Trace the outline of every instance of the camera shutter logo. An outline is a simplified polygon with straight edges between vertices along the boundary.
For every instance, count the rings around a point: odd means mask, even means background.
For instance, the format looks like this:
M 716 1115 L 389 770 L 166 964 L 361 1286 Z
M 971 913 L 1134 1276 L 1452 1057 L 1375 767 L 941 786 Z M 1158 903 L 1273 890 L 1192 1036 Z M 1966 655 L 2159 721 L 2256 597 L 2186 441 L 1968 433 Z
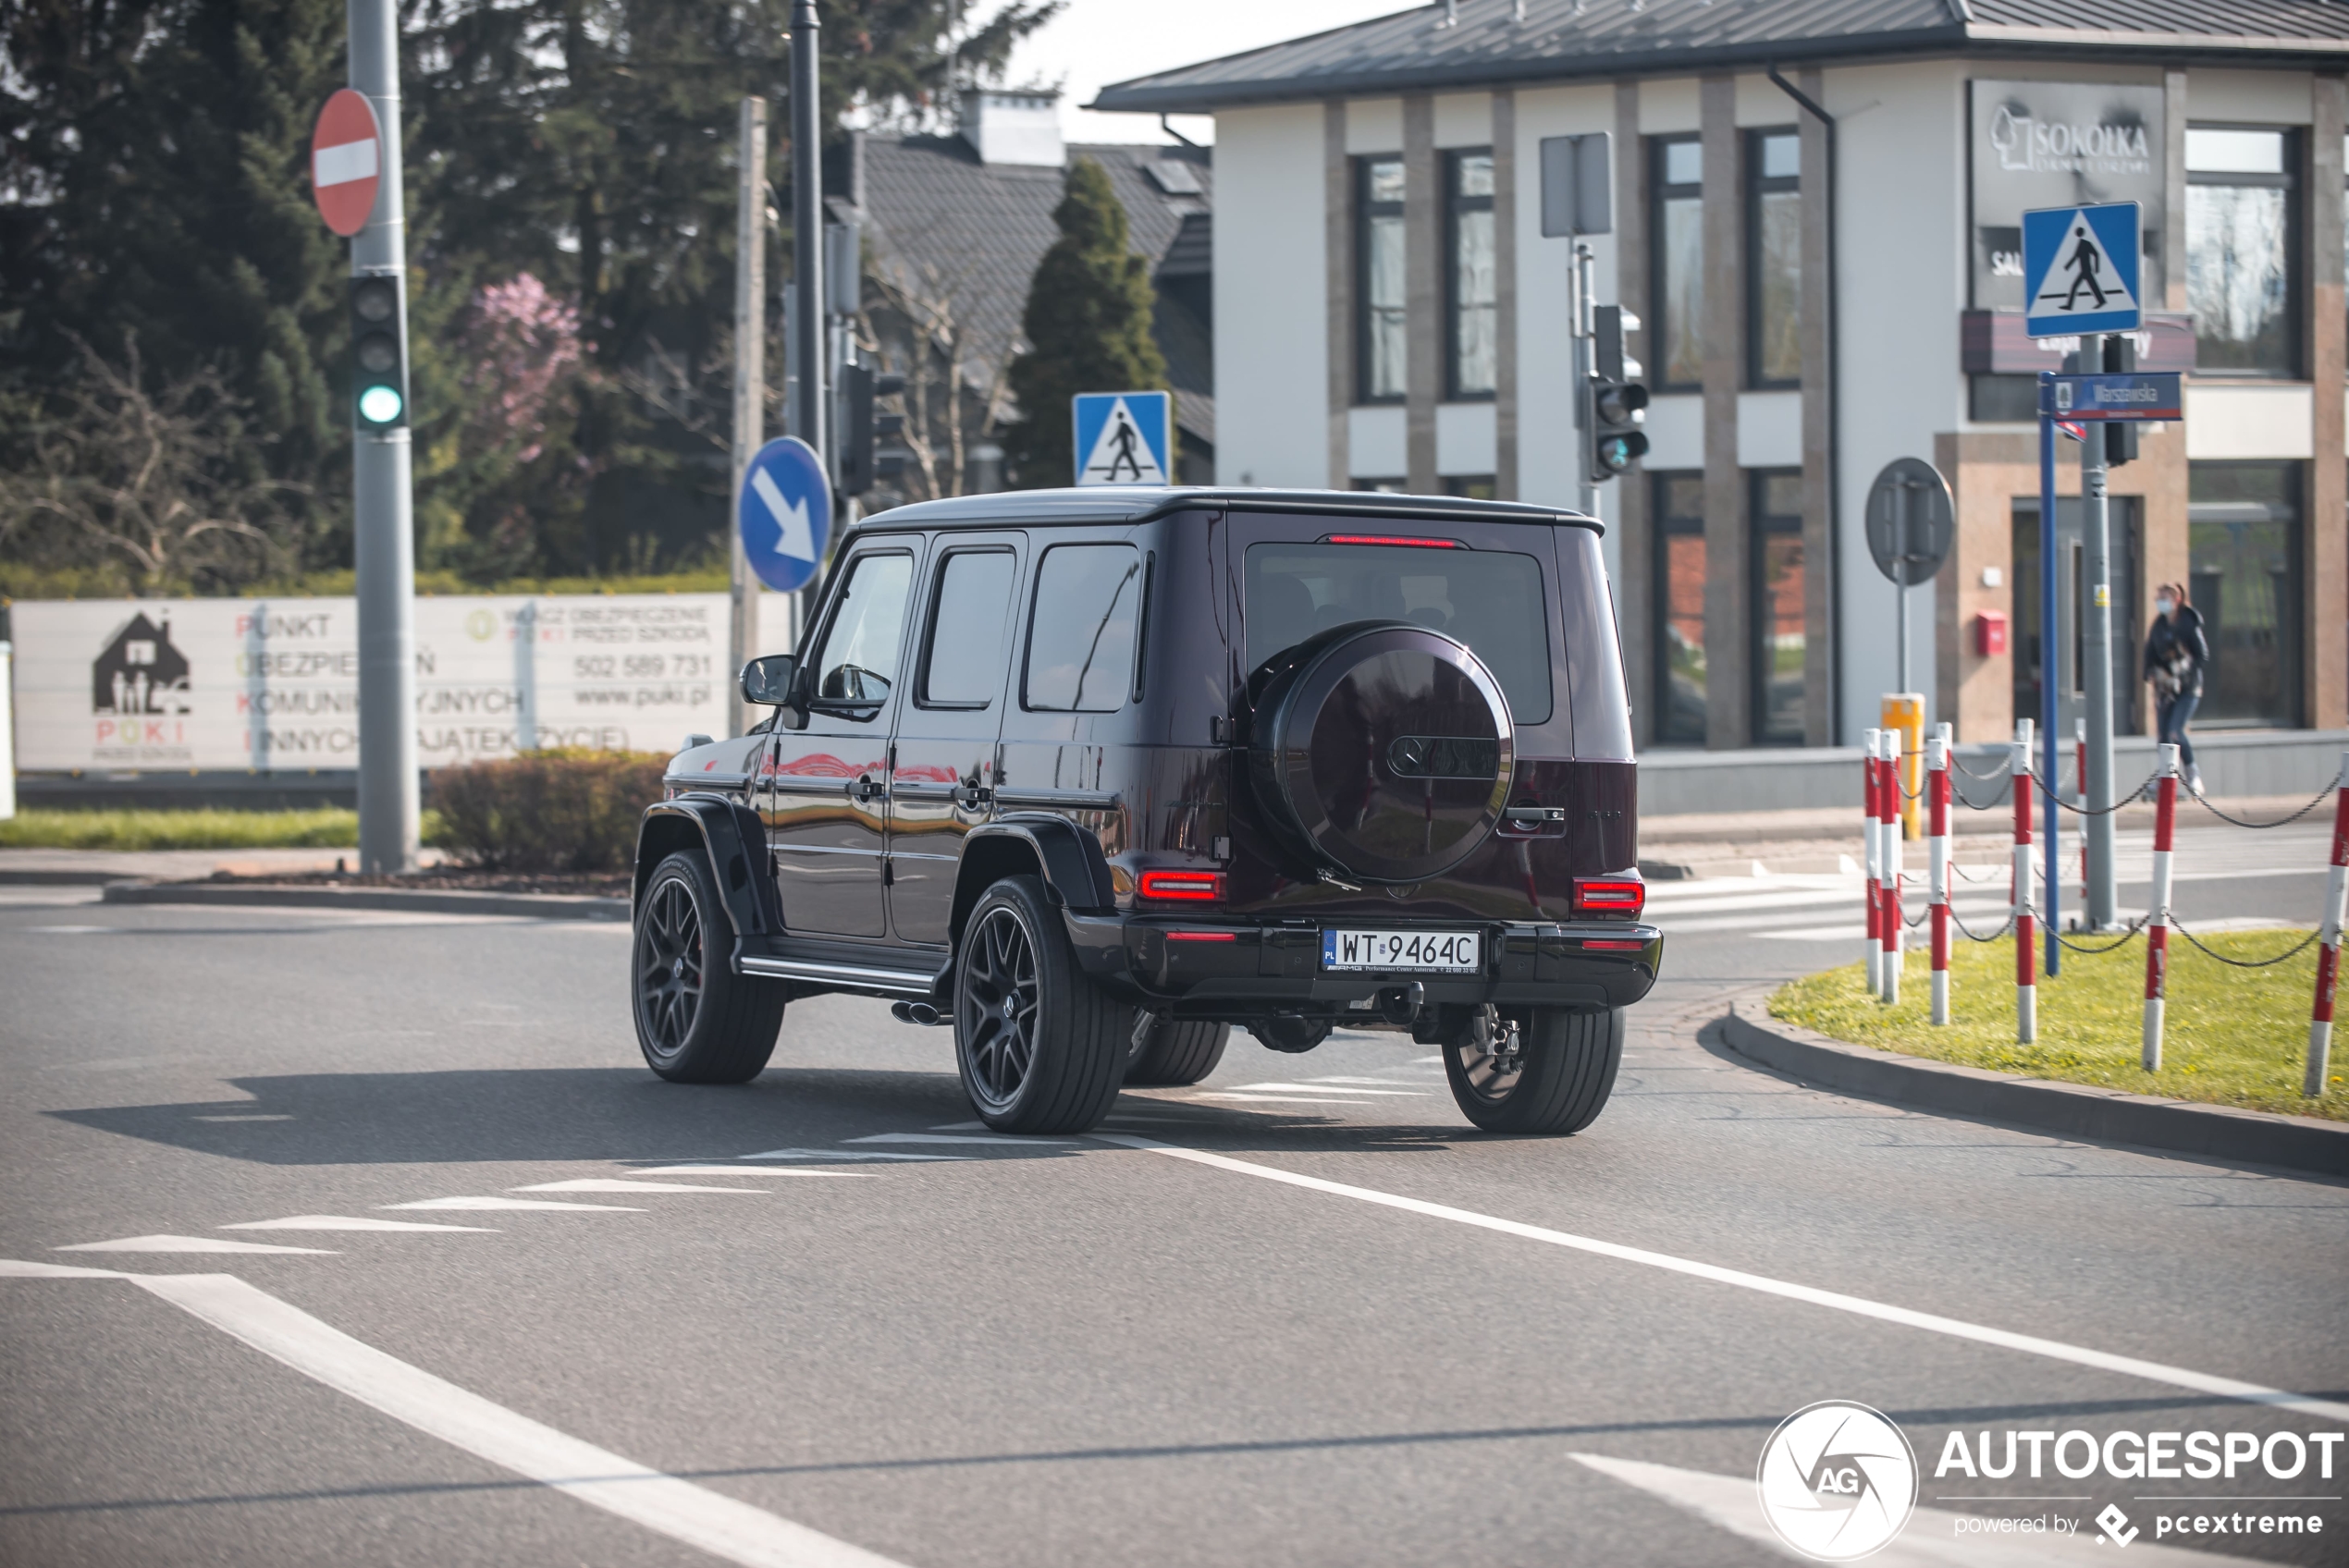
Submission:
M 1799 1554 L 1820 1562 L 1845 1562 L 1869 1556 L 1897 1537 L 1912 1514 L 1920 1471 L 1913 1450 L 1898 1426 L 1874 1408 L 1846 1402 L 1826 1401 L 1804 1407 L 1783 1421 L 1765 1443 L 1756 1475 L 1757 1492 L 1765 1516 L 1777 1537 Z

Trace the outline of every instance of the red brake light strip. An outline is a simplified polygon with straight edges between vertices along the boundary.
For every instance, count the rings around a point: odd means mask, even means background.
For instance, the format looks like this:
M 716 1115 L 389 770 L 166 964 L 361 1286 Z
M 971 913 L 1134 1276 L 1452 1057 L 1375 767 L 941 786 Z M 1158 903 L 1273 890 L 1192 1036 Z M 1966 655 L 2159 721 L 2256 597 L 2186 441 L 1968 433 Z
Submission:
M 1438 538 L 1377 534 L 1330 534 L 1322 542 L 1335 544 L 1457 549 L 1469 548 L 1462 541 Z

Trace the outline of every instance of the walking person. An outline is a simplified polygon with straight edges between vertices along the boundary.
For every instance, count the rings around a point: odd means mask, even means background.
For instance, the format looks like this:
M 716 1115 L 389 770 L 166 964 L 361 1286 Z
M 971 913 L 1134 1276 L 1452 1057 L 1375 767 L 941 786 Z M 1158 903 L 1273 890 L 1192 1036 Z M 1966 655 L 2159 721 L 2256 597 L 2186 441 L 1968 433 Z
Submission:
M 2181 583 L 2161 584 L 2156 591 L 2155 616 L 2147 635 L 2144 657 L 2144 678 L 2151 684 L 2156 704 L 2158 741 L 2179 746 L 2186 790 L 2198 797 L 2203 788 L 2187 729 L 2204 690 L 2204 675 L 2210 657 L 2202 615 L 2190 605 L 2185 587 Z

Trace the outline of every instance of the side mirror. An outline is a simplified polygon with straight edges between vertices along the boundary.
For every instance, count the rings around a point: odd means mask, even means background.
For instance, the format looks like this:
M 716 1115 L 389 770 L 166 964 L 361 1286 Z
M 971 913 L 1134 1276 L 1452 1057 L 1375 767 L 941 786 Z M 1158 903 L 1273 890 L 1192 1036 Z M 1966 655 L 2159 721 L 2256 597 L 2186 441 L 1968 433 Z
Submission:
M 781 706 L 790 704 L 797 661 L 793 655 L 770 655 L 753 659 L 743 668 L 740 678 L 742 692 L 746 701 L 755 704 Z

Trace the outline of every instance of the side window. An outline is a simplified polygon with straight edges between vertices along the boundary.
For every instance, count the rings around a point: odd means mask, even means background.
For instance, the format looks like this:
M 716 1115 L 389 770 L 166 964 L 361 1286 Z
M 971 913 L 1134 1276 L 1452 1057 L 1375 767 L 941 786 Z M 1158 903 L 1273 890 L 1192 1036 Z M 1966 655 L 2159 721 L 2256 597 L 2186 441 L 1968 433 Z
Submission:
M 911 555 L 894 553 L 862 555 L 852 565 L 816 663 L 815 700 L 854 705 L 885 703 L 897 669 L 913 567 Z
M 1004 633 L 1015 592 L 1015 559 L 1011 550 L 953 551 L 942 562 L 929 623 L 924 668 L 918 699 L 925 706 L 984 708 L 1002 688 Z
M 1126 545 L 1062 545 L 1044 552 L 1038 573 L 1024 690 L 1026 708 L 1036 711 L 1113 712 L 1124 704 L 1133 681 L 1143 582 L 1142 560 L 1137 549 Z

